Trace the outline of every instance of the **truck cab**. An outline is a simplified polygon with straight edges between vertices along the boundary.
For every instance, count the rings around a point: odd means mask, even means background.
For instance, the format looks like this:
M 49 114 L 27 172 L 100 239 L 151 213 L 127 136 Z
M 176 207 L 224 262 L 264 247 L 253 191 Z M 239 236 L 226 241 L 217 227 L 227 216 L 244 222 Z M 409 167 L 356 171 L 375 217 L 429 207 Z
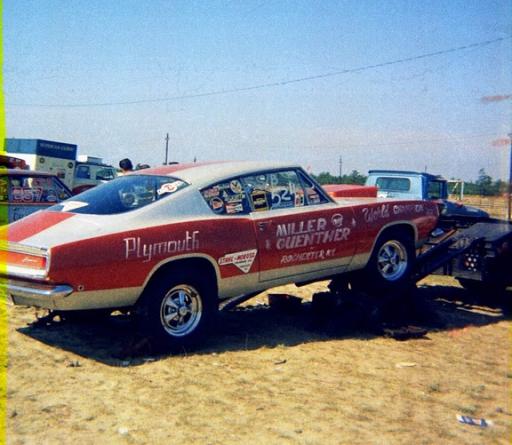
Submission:
M 406 171 L 376 170 L 370 170 L 366 183 L 367 186 L 375 186 L 378 188 L 377 197 L 412 199 L 423 199 L 430 200 L 443 199 L 448 199 L 448 192 L 447 181 L 441 176 L 422 172 Z
M 73 194 L 75 195 L 104 182 L 117 178 L 117 172 L 114 167 L 103 163 L 101 158 L 85 155 L 79 155 L 76 163 L 72 189 Z
M 448 181 L 441 176 L 423 172 L 392 170 L 370 170 L 366 182 L 366 186 L 373 186 L 377 187 L 377 196 L 383 198 L 406 199 L 418 199 L 431 201 L 435 201 L 439 204 L 441 218 L 444 222 L 465 225 L 489 219 L 489 214 L 483 210 L 473 207 L 464 205 L 460 202 L 456 202 L 448 200 Z

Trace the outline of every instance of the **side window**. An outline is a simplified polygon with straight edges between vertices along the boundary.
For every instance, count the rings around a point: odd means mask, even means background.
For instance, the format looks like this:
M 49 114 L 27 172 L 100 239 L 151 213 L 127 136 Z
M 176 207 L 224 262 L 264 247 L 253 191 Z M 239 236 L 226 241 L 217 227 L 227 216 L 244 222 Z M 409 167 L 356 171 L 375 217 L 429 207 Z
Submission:
M 101 168 L 103 169 L 99 169 L 96 173 L 96 180 L 111 180 L 115 178 L 114 174 L 113 169 L 109 168 Z
M 80 165 L 77 167 L 76 176 L 77 178 L 84 179 L 90 179 L 90 175 L 89 166 L 84 165 Z
M 300 207 L 328 202 L 327 200 L 314 184 L 302 175 L 300 175 L 294 170 L 281 171 L 247 176 L 242 178 L 242 183 L 247 193 L 253 211 L 257 212 L 260 211 Z
M 325 203 L 329 202 L 327 198 L 323 195 L 325 194 L 319 190 L 318 186 L 307 177 L 304 174 L 300 173 L 300 177 L 305 190 L 305 201 L 306 205 L 316 205 Z
M 201 190 L 201 194 L 213 212 L 220 215 L 248 214 L 251 210 L 246 193 L 239 178 L 236 178 L 229 181 L 216 184 Z
M 440 199 L 442 196 L 442 186 L 443 184 L 439 181 L 429 181 L 428 184 L 428 189 L 427 193 L 428 195 L 428 199 Z

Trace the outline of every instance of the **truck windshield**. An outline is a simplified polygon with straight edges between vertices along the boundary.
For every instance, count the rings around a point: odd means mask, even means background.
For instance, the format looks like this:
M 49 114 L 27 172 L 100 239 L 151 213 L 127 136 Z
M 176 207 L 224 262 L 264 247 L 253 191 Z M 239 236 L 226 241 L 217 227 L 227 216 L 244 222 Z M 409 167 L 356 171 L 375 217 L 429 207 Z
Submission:
M 176 178 L 167 176 L 139 175 L 127 175 L 88 190 L 76 196 L 50 208 L 51 211 L 103 215 L 123 213 L 140 208 L 167 197 L 188 186 L 186 182 Z

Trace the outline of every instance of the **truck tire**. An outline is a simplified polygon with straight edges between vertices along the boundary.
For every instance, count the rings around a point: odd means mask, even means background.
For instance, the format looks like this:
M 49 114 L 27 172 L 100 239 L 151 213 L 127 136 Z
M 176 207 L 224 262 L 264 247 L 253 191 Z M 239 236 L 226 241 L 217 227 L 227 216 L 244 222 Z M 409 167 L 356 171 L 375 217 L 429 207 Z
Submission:
M 370 259 L 364 270 L 358 276 L 353 287 L 372 292 L 379 291 L 403 291 L 409 288 L 412 283 L 411 279 L 415 261 L 414 239 L 404 231 L 399 229 L 392 229 L 382 234 L 378 239 L 376 243 Z
M 160 277 L 148 285 L 136 309 L 136 314 L 141 332 L 149 337 L 156 346 L 174 352 L 180 352 L 196 346 L 203 337 L 212 323 L 218 311 L 217 299 L 211 285 L 200 277 L 200 273 L 179 269 L 172 272 L 171 277 Z

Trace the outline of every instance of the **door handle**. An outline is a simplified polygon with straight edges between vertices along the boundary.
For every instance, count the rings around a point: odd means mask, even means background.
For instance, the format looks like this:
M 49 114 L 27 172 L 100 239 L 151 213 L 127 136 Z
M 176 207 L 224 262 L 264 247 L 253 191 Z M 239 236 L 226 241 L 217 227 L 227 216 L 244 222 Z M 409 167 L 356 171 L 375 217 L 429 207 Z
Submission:
M 266 228 L 270 225 L 270 221 L 261 221 L 257 223 L 259 231 L 262 232 L 266 230 Z

